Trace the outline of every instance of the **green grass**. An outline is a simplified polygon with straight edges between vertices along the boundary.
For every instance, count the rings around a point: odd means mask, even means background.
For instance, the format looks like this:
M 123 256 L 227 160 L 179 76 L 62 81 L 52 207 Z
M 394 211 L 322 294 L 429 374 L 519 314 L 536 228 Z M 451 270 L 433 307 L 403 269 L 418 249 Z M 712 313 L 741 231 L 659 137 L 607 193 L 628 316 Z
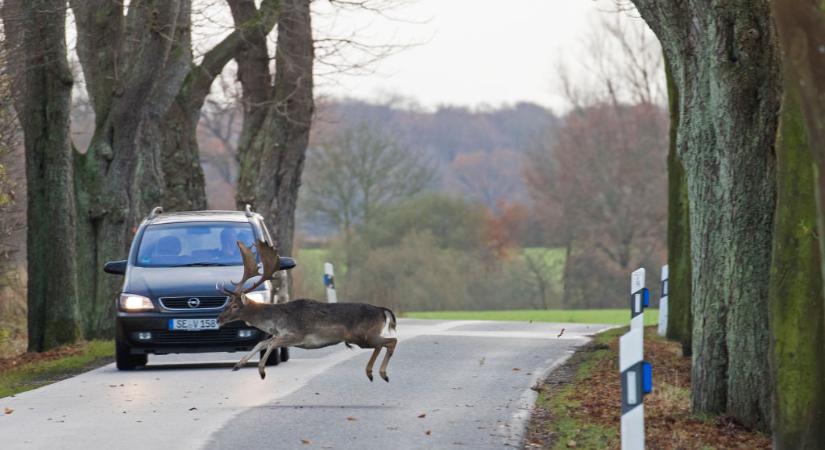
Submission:
M 114 341 L 90 341 L 84 345 L 82 353 L 46 361 L 36 361 L 24 364 L 15 368 L 0 372 L 0 398 L 37 388 L 75 375 L 97 367 L 112 360 L 114 352 Z
M 442 311 L 420 312 L 406 312 L 405 317 L 421 319 L 457 320 L 482 320 L 517 321 L 558 322 L 628 325 L 630 320 L 630 309 L 598 309 L 596 310 L 512 310 L 490 311 Z M 645 314 L 645 325 L 654 325 L 658 323 L 658 309 L 649 309 Z

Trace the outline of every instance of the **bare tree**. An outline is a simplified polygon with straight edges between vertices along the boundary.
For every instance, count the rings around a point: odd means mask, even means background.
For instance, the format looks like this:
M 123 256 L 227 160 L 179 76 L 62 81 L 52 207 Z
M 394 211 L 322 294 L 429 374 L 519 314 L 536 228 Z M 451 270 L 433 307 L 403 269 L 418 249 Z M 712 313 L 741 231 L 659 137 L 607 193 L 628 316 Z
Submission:
M 421 192 L 433 182 L 436 172 L 418 153 L 400 145 L 390 136 L 363 125 L 345 130 L 313 150 L 307 168 L 307 182 L 302 195 L 302 210 L 337 227 L 348 237 L 355 225 L 370 223 L 371 218 L 380 208 Z

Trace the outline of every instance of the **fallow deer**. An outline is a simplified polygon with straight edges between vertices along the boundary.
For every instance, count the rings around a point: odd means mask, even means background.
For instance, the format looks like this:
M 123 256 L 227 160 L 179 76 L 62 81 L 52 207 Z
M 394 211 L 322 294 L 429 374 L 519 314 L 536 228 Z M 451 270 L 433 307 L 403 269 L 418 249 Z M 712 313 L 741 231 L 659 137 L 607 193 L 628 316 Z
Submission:
M 235 284 L 235 290 L 222 289 L 230 298 L 227 308 L 217 317 L 220 326 L 236 320 L 240 320 L 269 334 L 271 338 L 261 341 L 233 367 L 233 371 L 243 367 L 253 355 L 266 347 L 265 354 L 261 357 L 258 367 L 261 378 L 265 378 L 265 364 L 271 352 L 280 347 L 296 347 L 306 349 L 315 349 L 330 346 L 343 342 L 349 348 L 353 343 L 361 348 L 374 348 L 366 367 L 366 375 L 372 381 L 373 366 L 382 348 L 387 349 L 379 371 L 381 377 L 389 383 L 386 369 L 397 343 L 397 338 L 385 336 L 396 329 L 396 317 L 390 309 L 367 304 L 353 303 L 321 303 L 313 300 L 301 299 L 279 304 L 268 304 L 249 301 L 244 296 L 272 278 L 279 269 L 279 258 L 275 249 L 263 241 L 255 242 L 257 252 L 263 267 L 260 273 L 252 250 L 239 241 L 244 267 L 242 279 Z M 260 278 L 250 286 L 245 288 L 246 282 L 255 277 Z

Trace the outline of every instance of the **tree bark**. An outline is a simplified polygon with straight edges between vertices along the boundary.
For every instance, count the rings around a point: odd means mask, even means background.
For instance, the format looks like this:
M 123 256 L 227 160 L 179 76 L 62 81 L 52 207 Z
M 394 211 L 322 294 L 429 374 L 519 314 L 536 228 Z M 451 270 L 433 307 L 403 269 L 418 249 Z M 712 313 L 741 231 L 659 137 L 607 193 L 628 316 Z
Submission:
M 680 342 L 684 356 L 692 356 L 692 312 L 689 210 L 687 185 L 683 166 L 677 151 L 677 144 L 679 117 L 679 103 L 678 88 L 675 84 L 667 60 L 665 66 L 667 82 L 671 128 L 670 129 L 670 142 L 668 154 L 668 198 L 668 262 L 669 272 L 667 338 Z
M 815 178 L 817 196 L 819 236 L 823 236 L 825 229 L 825 176 L 821 175 L 825 172 L 825 62 L 822 57 L 822 49 L 825 45 L 825 2 L 814 0 L 772 0 L 772 11 L 775 17 L 782 47 L 789 66 L 785 66 L 789 84 L 793 83 L 799 89 L 801 108 L 805 122 L 808 142 L 813 154 L 816 167 Z M 825 240 L 819 240 L 823 274 L 825 274 Z M 788 73 L 788 68 L 792 69 L 794 73 Z
M 772 378 L 775 383 L 773 425 L 774 447 L 780 449 L 817 449 L 825 442 L 825 333 L 825 311 L 818 239 L 816 233 L 816 205 L 813 158 L 809 147 L 801 109 L 799 88 L 794 83 L 794 67 L 786 61 L 783 65 L 785 69 L 785 90 L 780 127 L 776 146 L 777 162 L 777 207 L 774 228 L 775 233 L 770 297 L 772 368 Z
M 245 108 L 244 128 L 239 147 L 240 172 L 236 200 L 240 208 L 249 203 L 263 216 L 273 229 L 280 254 L 290 254 L 292 250 L 297 197 L 305 158 L 313 109 L 313 70 L 314 50 L 309 0 L 282 0 L 278 25 L 278 34 L 274 86 L 264 90 L 262 84 L 268 77 L 268 70 L 264 72 L 261 65 L 261 48 L 246 48 L 247 54 L 237 56 L 245 100 L 251 99 L 254 91 L 261 97 L 266 97 L 264 110 L 258 107 L 261 103 L 248 104 Z M 257 60 L 258 71 L 246 70 L 255 67 Z
M 265 52 L 266 44 L 266 37 L 277 22 L 279 9 L 279 0 L 264 0 L 261 4 L 260 8 L 256 8 L 253 0 L 229 0 L 230 8 L 240 12 L 236 17 L 236 29 L 205 54 L 201 63 L 192 66 L 164 119 L 163 162 L 165 185 L 163 205 L 167 210 L 194 210 L 207 209 L 204 178 L 200 163 L 197 139 L 197 129 L 202 107 L 214 80 L 241 49 L 246 48 L 252 42 L 260 42 Z M 269 61 L 266 56 L 262 62 L 267 68 Z
M 42 351 L 64 344 L 73 343 L 80 337 L 81 325 L 78 305 L 77 272 L 74 231 L 77 218 L 73 197 L 72 149 L 69 128 L 71 96 L 73 81 L 66 54 L 65 28 L 66 10 L 61 0 L 6 0 L 2 10 L 14 82 L 18 92 L 15 103 L 24 132 L 28 206 L 27 210 L 28 294 L 28 347 L 30 351 Z
M 820 245 L 822 239 L 817 237 L 817 207 L 814 147 L 808 144 L 815 133 L 809 133 L 802 106 L 804 102 L 816 99 L 802 99 L 798 69 L 799 43 L 783 42 L 783 71 L 785 91 L 780 128 L 776 149 L 777 159 L 777 204 L 774 234 L 773 266 L 771 272 L 771 335 L 772 377 L 775 383 L 773 425 L 774 447 L 778 449 L 818 449 L 825 440 L 825 316 L 825 299 L 822 280 Z M 783 2 L 774 2 L 774 12 L 779 14 L 780 32 L 788 32 L 780 27 L 791 25 L 782 14 L 795 11 L 793 5 L 780 13 L 778 9 Z M 810 14 L 823 14 L 819 11 L 808 10 Z M 808 21 L 808 17 L 794 19 Z M 791 31 L 790 36 L 801 36 Z
M 678 91 L 679 119 L 677 134 L 677 151 L 684 165 L 689 197 L 694 328 L 693 337 L 692 401 L 695 413 L 728 413 L 751 427 L 766 430 L 770 424 L 770 383 L 764 382 L 768 369 L 768 292 L 770 272 L 773 215 L 775 202 L 775 163 L 773 151 L 781 92 L 774 32 L 767 1 L 655 0 L 634 0 L 642 16 L 660 39 Z
M 162 202 L 165 184 L 162 163 L 162 119 L 170 107 L 187 73 L 191 62 L 190 39 L 190 2 L 186 0 L 154 0 L 132 1 L 124 17 L 122 3 L 107 0 L 87 1 L 74 0 L 72 4 L 78 26 L 78 53 L 96 116 L 95 133 L 87 153 L 75 155 L 76 193 L 79 217 L 78 226 L 78 260 L 80 265 L 90 268 L 79 273 L 85 334 L 88 338 L 113 335 L 114 300 L 119 290 L 121 279 L 101 274 L 100 269 L 107 260 L 123 258 L 129 248 L 135 227 L 149 208 Z

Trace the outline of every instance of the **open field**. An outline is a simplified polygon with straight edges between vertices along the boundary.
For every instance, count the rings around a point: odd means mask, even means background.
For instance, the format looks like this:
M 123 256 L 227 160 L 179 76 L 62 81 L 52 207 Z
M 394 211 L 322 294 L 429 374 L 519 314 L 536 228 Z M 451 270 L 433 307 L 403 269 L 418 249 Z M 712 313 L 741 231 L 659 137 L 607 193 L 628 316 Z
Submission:
M 421 319 L 462 320 L 528 321 L 544 322 L 595 323 L 605 324 L 628 325 L 630 320 L 629 309 L 601 309 L 599 310 L 512 310 L 490 311 L 441 311 L 419 312 L 408 312 L 404 314 L 405 317 Z M 650 309 L 645 312 L 645 325 L 654 325 L 658 323 L 658 309 Z

